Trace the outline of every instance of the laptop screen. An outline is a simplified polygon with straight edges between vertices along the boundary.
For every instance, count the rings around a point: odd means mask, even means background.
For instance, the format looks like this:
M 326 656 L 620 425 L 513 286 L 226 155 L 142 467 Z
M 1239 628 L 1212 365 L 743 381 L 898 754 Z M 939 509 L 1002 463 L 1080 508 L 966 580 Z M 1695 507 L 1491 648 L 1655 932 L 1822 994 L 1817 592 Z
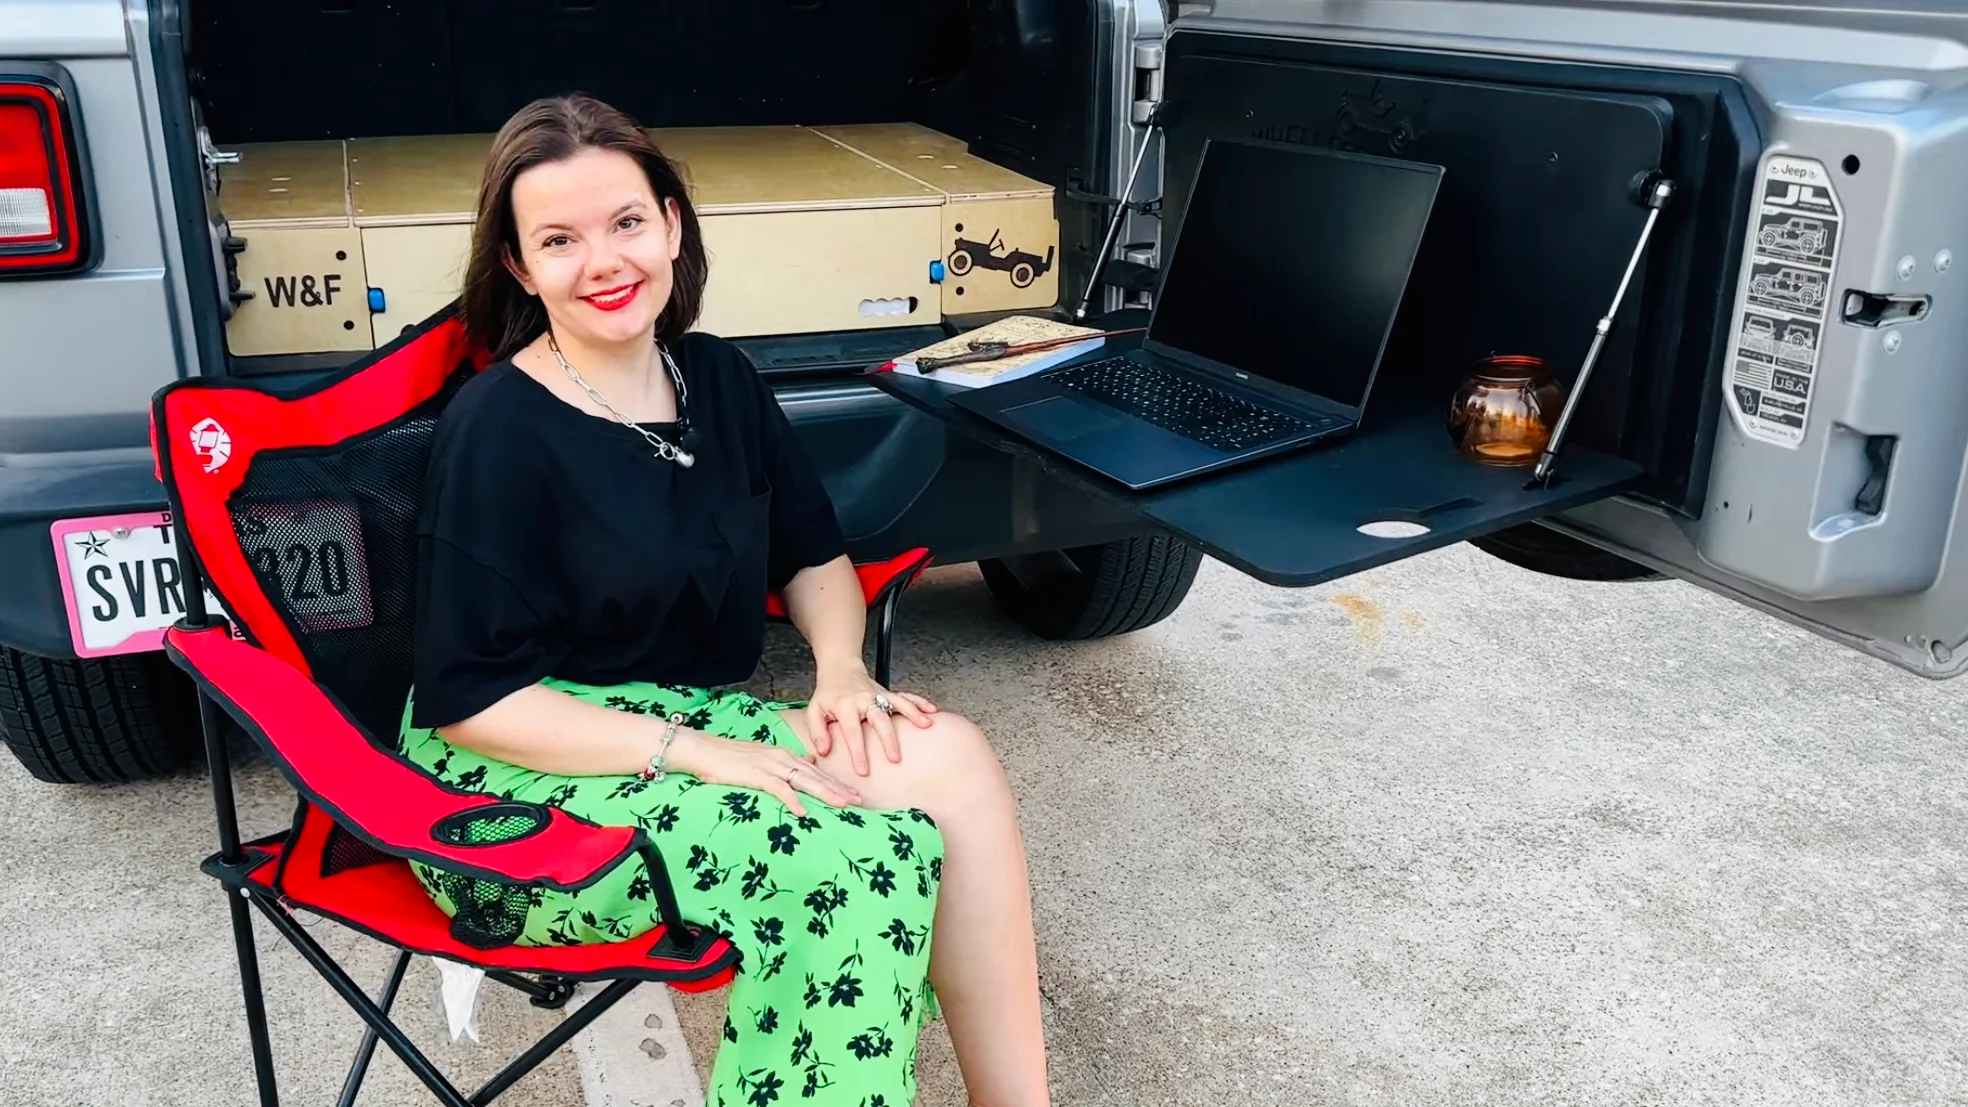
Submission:
M 1341 155 L 1325 150 L 1216 139 L 1207 144 L 1147 333 L 1148 341 L 1313 394 L 1350 409 L 1362 405 L 1403 293 L 1439 183 L 1440 170 L 1433 166 Z

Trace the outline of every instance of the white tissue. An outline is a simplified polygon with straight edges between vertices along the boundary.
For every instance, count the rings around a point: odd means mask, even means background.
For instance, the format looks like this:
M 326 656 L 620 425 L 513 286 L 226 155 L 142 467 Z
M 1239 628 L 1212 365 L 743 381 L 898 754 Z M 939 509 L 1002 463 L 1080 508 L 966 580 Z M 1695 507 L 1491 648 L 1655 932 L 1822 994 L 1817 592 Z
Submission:
M 485 975 L 484 970 L 442 958 L 432 958 L 441 976 L 441 996 L 452 1042 L 456 1043 L 465 1035 L 475 1044 L 479 1041 L 476 1018 L 476 1001 L 480 985 Z

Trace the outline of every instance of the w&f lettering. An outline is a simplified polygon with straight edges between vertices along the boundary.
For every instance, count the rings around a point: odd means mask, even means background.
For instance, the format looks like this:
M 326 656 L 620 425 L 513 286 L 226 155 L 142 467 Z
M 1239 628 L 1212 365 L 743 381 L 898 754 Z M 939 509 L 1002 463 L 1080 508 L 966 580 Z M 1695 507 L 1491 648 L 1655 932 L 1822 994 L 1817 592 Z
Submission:
M 318 276 L 307 275 L 268 277 L 263 279 L 269 302 L 273 307 L 296 306 L 311 308 L 333 305 L 336 294 L 341 291 L 342 274 L 332 273 Z

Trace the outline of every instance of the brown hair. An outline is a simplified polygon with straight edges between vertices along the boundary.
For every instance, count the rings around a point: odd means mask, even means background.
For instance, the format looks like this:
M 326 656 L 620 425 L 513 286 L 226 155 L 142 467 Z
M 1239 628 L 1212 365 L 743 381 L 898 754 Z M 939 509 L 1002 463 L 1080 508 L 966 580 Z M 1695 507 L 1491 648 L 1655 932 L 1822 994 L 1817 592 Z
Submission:
M 577 94 L 535 100 L 514 114 L 495 136 L 482 178 L 460 312 L 468 337 L 500 360 L 510 356 L 544 331 L 549 323 L 544 307 L 524 290 L 504 265 L 502 254 L 520 255 L 510 197 L 516 177 L 535 165 L 567 159 L 590 147 L 628 154 L 641 166 L 660 206 L 674 201 L 679 214 L 680 252 L 673 265 L 673 290 L 656 324 L 656 339 L 675 343 L 698 319 L 709 268 L 697 218 L 678 168 L 629 115 L 590 97 Z

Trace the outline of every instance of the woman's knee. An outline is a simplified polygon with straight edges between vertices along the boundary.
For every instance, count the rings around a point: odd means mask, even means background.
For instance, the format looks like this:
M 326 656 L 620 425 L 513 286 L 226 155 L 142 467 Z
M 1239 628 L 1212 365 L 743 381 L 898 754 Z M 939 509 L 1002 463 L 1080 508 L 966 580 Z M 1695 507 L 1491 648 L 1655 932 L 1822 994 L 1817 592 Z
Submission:
M 990 794 L 989 784 L 1001 778 L 1001 767 L 986 735 L 972 720 L 946 710 L 930 716 L 931 726 L 922 729 L 904 719 L 897 720 L 904 769 L 914 778 L 921 798 L 915 805 L 935 814 L 948 813 L 953 805 L 975 801 Z
M 935 742 L 953 757 L 981 757 L 994 758 L 988 738 L 979 726 L 967 717 L 947 710 L 941 710 L 927 716 L 931 724 L 926 728 L 920 728 L 905 719 L 897 717 L 896 724 L 899 733 L 917 735 L 919 742 Z

